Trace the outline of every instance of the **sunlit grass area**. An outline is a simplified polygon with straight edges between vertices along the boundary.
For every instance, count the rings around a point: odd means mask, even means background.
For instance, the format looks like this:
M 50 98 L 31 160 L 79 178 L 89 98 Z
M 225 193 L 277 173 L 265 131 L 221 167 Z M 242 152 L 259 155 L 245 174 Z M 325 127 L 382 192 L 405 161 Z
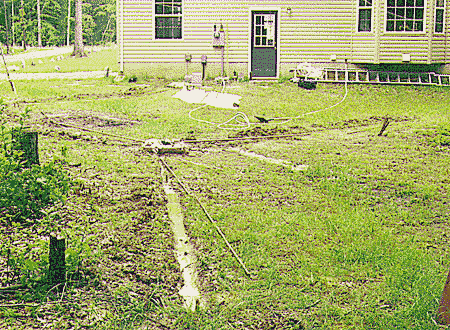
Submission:
M 14 114 L 27 107 L 31 110 L 30 125 L 40 132 L 40 148 L 45 162 L 56 154 L 85 183 L 73 200 L 79 201 L 81 220 L 70 230 L 85 234 L 93 248 L 105 246 L 90 255 L 89 278 L 82 290 L 68 285 L 67 299 L 85 295 L 90 289 L 89 306 L 77 308 L 75 314 L 84 312 L 97 322 L 86 322 L 80 315 L 78 325 L 102 329 L 120 328 L 223 329 L 438 329 L 436 312 L 450 262 L 448 253 L 449 237 L 450 91 L 444 87 L 319 84 L 316 90 L 304 90 L 291 83 L 234 83 L 224 91 L 242 96 L 239 108 L 234 110 L 204 107 L 188 114 L 200 104 L 190 104 L 172 97 L 179 89 L 166 88 L 167 81 L 155 79 L 115 82 L 110 78 L 96 80 L 17 82 L 18 96 L 11 92 L 7 82 L 0 83 L 0 93 L 8 103 L 7 113 Z M 55 121 L 140 140 L 153 138 L 192 140 L 269 135 L 298 134 L 294 137 L 210 143 L 191 143 L 187 155 L 161 155 L 188 189 L 199 198 L 252 274 L 247 276 L 194 199 L 178 189 L 185 213 L 187 230 L 197 250 L 200 291 L 206 302 L 205 307 L 195 312 L 184 311 L 176 294 L 182 285 L 171 247 L 168 221 L 161 211 L 164 205 L 157 157 L 148 153 L 137 143 L 49 123 L 41 111 Z M 223 130 L 216 125 L 230 119 L 239 110 L 251 121 L 249 130 Z M 58 304 L 58 316 L 70 321 L 70 308 Z M 144 223 L 151 250 L 136 234 Z M 261 123 L 255 118 L 293 117 L 291 121 L 279 120 Z M 152 264 L 148 264 L 136 252 L 158 256 Z M 3 312 L 10 324 L 14 324 L 13 309 Z M 222 87 L 208 81 L 208 90 L 221 91 Z M 133 205 L 134 201 L 146 212 L 144 218 Z M 385 118 L 390 118 L 386 130 L 379 136 Z M 110 299 L 99 308 L 102 294 Z M 247 151 L 267 158 L 249 157 Z M 283 161 L 281 165 L 270 163 L 268 159 Z M 199 122 L 191 117 L 216 123 Z M 343 100 L 339 106 L 329 107 Z
M 61 55 L 57 55 L 40 58 L 25 59 L 25 69 L 22 68 L 22 61 L 11 61 L 7 63 L 8 67 L 13 65 L 20 68 L 16 72 L 33 73 L 66 72 L 89 71 L 97 71 L 104 70 L 107 66 L 112 71 L 116 72 L 119 70 L 118 59 L 118 49 L 116 46 L 102 47 L 103 48 L 86 46 L 85 51 L 88 57 L 78 58 L 74 58 L 70 57 L 71 51 Z M 6 72 L 3 63 L 0 67 L 0 72 Z M 57 60 L 58 56 L 62 56 L 62 60 Z M 54 69 L 58 66 L 59 70 Z

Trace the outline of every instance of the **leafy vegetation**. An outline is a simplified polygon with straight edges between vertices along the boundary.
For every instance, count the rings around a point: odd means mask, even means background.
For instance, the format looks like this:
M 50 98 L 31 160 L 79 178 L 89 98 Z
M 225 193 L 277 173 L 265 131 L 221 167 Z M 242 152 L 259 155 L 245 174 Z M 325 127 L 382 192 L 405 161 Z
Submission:
M 5 6 L 0 6 L 0 42 L 6 44 L 7 25 L 9 28 L 8 39 L 11 44 L 21 44 L 24 34 L 26 43 L 28 46 L 37 46 L 37 32 L 38 28 L 37 17 L 37 4 L 36 0 L 23 0 L 24 6 L 22 12 L 20 0 L 13 0 L 5 2 Z M 115 41 L 116 27 L 116 5 L 115 1 L 109 0 L 85 0 L 83 3 L 83 35 L 84 43 L 92 45 Z M 41 8 L 42 46 L 58 46 L 66 44 L 67 36 L 67 23 L 68 7 L 69 1 L 46 0 L 40 2 Z M 71 1 L 70 34 L 70 43 L 73 44 L 74 40 L 74 23 L 75 1 Z M 5 8 L 7 11 L 7 21 L 5 25 Z

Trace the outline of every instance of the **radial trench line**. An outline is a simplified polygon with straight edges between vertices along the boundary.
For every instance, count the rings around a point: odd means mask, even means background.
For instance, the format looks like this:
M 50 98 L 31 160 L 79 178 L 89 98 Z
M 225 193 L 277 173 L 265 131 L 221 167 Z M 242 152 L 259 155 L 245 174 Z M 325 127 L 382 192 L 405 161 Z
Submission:
M 198 275 L 195 269 L 196 258 L 194 249 L 190 243 L 184 227 L 182 209 L 177 196 L 167 176 L 163 173 L 164 169 L 176 180 L 178 184 L 187 195 L 194 198 L 210 221 L 223 239 L 234 256 L 248 276 L 252 277 L 256 276 L 249 272 L 240 258 L 230 244 L 223 233 L 207 211 L 196 195 L 189 191 L 185 185 L 164 160 L 163 157 L 159 157 L 162 165 L 162 171 L 163 181 L 165 177 L 164 189 L 168 199 L 168 209 L 176 242 L 175 246 L 177 258 L 180 265 L 180 269 L 183 273 L 185 284 L 179 293 L 185 299 L 185 307 L 195 311 L 196 306 L 204 306 L 197 284 Z M 268 163 L 288 168 L 293 171 L 303 171 L 307 169 L 309 165 L 296 165 L 290 162 L 283 160 L 264 156 L 237 148 L 230 148 L 229 152 L 236 154 L 236 153 Z

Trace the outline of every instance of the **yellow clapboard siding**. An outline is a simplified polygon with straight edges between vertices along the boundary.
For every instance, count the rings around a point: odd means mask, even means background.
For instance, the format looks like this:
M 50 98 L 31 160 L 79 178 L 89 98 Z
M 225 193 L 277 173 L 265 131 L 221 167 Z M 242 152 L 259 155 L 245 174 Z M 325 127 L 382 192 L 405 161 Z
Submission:
M 119 0 L 124 2 L 124 55 L 127 60 L 129 55 L 145 57 L 150 61 L 178 61 L 184 61 L 184 54 L 188 51 L 193 54 L 205 54 L 219 58 L 221 54 L 211 46 L 213 26 L 223 24 L 227 32 L 228 46 L 225 52 L 228 60 L 248 62 L 249 34 L 249 6 L 272 6 L 281 8 L 279 26 L 279 38 L 280 62 L 294 60 L 299 57 L 315 59 L 327 59 L 331 53 L 355 60 L 366 59 L 370 62 L 374 60 L 375 55 L 378 51 L 380 60 L 390 62 L 398 59 L 399 54 L 406 53 L 414 54 L 413 59 L 426 60 L 430 49 L 432 59 L 439 59 L 446 55 L 447 41 L 444 35 L 434 35 L 429 45 L 427 34 L 414 35 L 388 34 L 384 32 L 384 9 L 380 10 L 378 18 L 376 10 L 373 14 L 373 28 L 380 31 L 379 44 L 376 44 L 376 33 L 360 35 L 356 32 L 357 24 L 357 0 L 287 0 L 275 1 L 263 0 L 255 1 L 233 0 L 220 0 L 213 3 L 209 0 L 183 0 L 183 40 L 174 41 L 154 40 L 153 0 Z M 427 17 L 427 29 L 433 29 L 433 23 Z M 446 20 L 450 23 L 450 8 L 446 13 Z M 293 8 L 290 16 L 286 11 L 287 6 Z M 427 16 L 432 14 L 431 6 L 428 6 Z M 446 33 L 449 27 L 446 23 Z

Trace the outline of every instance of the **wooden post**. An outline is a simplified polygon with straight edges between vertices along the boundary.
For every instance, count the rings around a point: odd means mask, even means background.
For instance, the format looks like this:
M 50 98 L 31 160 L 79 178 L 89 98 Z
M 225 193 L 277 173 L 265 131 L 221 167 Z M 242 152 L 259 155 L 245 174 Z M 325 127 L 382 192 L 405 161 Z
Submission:
M 38 132 L 26 131 L 15 129 L 12 131 L 13 147 L 15 149 L 23 152 L 22 158 L 26 163 L 25 167 L 31 167 L 31 165 L 35 164 L 39 165 L 38 142 Z
M 450 270 L 444 287 L 444 288 L 439 305 L 438 312 L 437 311 L 438 320 L 442 323 L 448 325 L 450 324 Z
M 57 285 L 65 282 L 66 273 L 65 256 L 65 238 L 61 236 L 53 234 L 54 233 L 50 234 L 49 255 L 49 284 L 53 286 Z M 64 288 L 60 285 L 59 285 L 57 290 L 61 290 Z

